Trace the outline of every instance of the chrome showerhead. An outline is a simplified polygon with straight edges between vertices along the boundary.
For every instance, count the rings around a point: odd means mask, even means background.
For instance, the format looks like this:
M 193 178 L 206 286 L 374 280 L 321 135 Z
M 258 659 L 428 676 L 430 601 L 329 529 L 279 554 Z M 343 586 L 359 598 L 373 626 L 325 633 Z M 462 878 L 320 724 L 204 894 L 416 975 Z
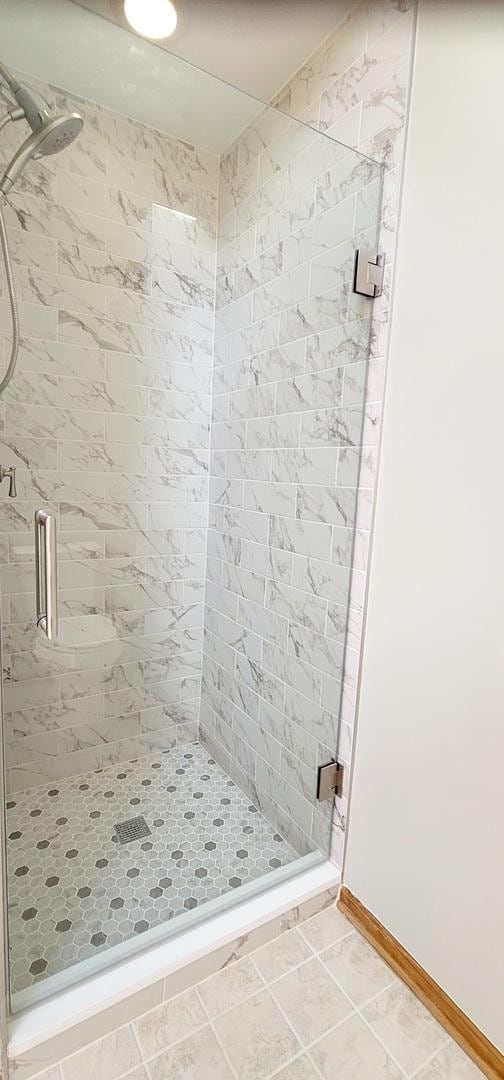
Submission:
M 39 127 L 30 134 L 20 147 L 7 167 L 0 182 L 0 193 L 4 195 L 8 194 L 28 161 L 57 153 L 71 144 L 78 136 L 83 126 L 83 119 L 78 113 L 74 113 L 52 117 L 48 113 L 40 112 L 41 122 Z

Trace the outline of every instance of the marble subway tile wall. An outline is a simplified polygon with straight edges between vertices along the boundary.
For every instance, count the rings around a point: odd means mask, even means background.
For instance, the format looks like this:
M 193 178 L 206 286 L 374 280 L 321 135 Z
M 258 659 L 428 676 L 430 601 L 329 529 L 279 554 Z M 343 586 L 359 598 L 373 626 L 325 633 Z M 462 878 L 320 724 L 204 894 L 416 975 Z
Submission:
M 335 756 L 351 559 L 354 530 L 358 455 L 361 438 L 363 394 L 370 326 L 370 302 L 351 293 L 355 237 L 376 239 L 382 167 L 269 108 L 264 111 L 221 159 L 215 344 L 212 411 L 210 497 L 201 724 L 201 734 L 217 758 L 299 853 L 329 846 L 332 806 L 315 800 L 317 766 Z
M 393 277 L 399 202 L 411 69 L 414 45 L 415 0 L 363 0 L 349 6 L 348 13 L 323 45 L 296 74 L 274 102 L 280 110 L 349 145 L 384 164 L 383 195 L 379 242 L 387 258 L 383 295 L 375 302 L 372 319 L 370 358 L 365 398 L 365 420 L 359 481 L 358 526 L 353 562 L 348 638 L 345 659 L 338 755 L 347 763 L 351 763 L 362 618 L 362 603 L 369 545 L 369 516 L 376 480 L 377 455 L 388 344 L 388 326 Z M 343 854 L 347 807 L 346 793 L 337 801 L 332 843 L 332 857 L 341 866 Z M 356 475 L 358 449 L 348 446 L 343 453 L 348 475 Z
M 79 140 L 62 154 L 30 165 L 9 198 L 7 217 L 20 309 L 22 337 L 18 370 L 2 401 L 0 464 L 17 468 L 18 498 L 8 500 L 5 483 L 0 489 L 0 569 L 8 787 L 14 791 L 172 746 L 197 735 L 200 690 L 215 277 L 215 229 L 218 174 L 217 157 L 90 103 L 26 79 L 38 97 L 60 109 L 78 109 L 86 121 Z M 33 515 L 40 505 L 52 509 L 58 521 L 61 645 L 51 648 L 35 627 Z M 11 331 L 4 291 L 0 304 L 5 364 Z M 22 136 L 17 126 L 1 141 L 6 153 L 15 149 Z

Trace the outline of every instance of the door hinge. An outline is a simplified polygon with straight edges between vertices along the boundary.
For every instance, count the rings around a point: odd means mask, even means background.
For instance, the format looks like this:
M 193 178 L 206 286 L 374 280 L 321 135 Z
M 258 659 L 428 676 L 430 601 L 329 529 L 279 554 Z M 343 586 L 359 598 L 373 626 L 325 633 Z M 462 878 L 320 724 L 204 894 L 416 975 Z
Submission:
M 385 255 L 375 249 L 363 249 L 356 249 L 355 257 L 353 289 L 354 293 L 374 298 L 381 295 L 383 287 Z
M 336 761 L 334 761 L 318 767 L 317 790 L 317 800 L 324 801 L 342 794 L 343 780 L 343 765 Z

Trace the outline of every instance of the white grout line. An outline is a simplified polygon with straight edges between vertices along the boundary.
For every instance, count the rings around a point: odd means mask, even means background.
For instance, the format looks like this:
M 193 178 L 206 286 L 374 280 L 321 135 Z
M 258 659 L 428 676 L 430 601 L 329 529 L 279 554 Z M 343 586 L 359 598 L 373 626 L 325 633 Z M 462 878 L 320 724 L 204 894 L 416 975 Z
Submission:
M 283 1008 L 272 991 L 273 984 L 268 984 L 258 969 L 256 969 L 264 984 L 265 989 L 268 991 L 276 1006 L 300 1047 L 303 1052 L 306 1049 L 302 1039 L 296 1031 Z M 296 1059 L 299 1055 L 298 1051 L 294 1056 Z M 287 1062 L 281 1067 L 284 1067 L 289 1063 Z M 285 973 L 290 975 L 290 971 Z M 313 956 L 310 960 L 315 959 Z M 317 1068 L 317 1073 L 320 1073 Z M 260 991 L 262 994 L 264 991 Z
M 133 1021 L 131 1021 L 129 1025 L 132 1033 L 132 1036 L 136 1044 L 140 1057 L 140 1064 L 144 1064 L 144 1058 L 141 1045 Z M 137 1064 L 136 1068 L 140 1067 Z M 123 1079 L 126 1080 L 126 1077 Z
M 356 1007 L 327 966 L 319 953 L 300 935 L 312 954 L 268 983 L 254 961 L 254 955 L 264 948 L 263 946 L 237 961 L 237 965 L 246 961 L 251 964 L 262 984 L 262 988 L 250 994 L 238 1004 L 224 1010 L 217 1017 L 211 1018 L 198 991 L 199 987 L 217 976 L 220 972 L 208 976 L 193 987 L 183 991 L 169 1002 L 164 1003 L 165 1010 L 178 997 L 191 993 L 195 994 L 207 1020 L 181 1039 L 177 1039 L 152 1055 L 144 1055 L 134 1024 L 141 1016 L 115 1030 L 130 1028 L 139 1051 L 141 1062 L 151 1078 L 150 1064 L 159 1057 L 185 1042 L 204 1029 L 210 1027 L 214 1035 L 234 1078 L 238 1080 L 238 1074 L 229 1057 L 215 1026 L 216 1021 L 251 1001 L 255 997 L 268 992 L 296 1040 L 300 1048 L 293 1057 L 276 1068 L 269 1076 L 273 1078 L 281 1073 L 284 1068 L 298 1060 L 303 1054 L 307 1056 L 319 1076 L 321 1075 L 311 1052 L 315 1046 L 345 1023 L 353 1016 L 358 1016 L 375 1040 L 384 1050 L 395 1064 L 402 1076 L 414 1078 L 453 1041 L 449 1036 L 413 1073 L 407 1074 L 384 1041 L 377 1034 L 364 1017 L 363 1011 L 370 1003 L 380 997 L 400 981 L 397 977 L 375 995 Z M 343 996 L 347 999 L 351 1012 L 316 1039 L 308 1042 L 302 1039 L 290 1021 L 275 992 L 275 986 L 284 978 L 315 959 L 319 960 L 323 968 Z M 351 929 L 349 934 L 344 935 L 328 946 L 324 946 L 323 952 L 358 932 Z M 121 1076 L 124 1080 L 141 1066 L 137 1065 Z M 142 1015 L 147 1016 L 159 1009 L 159 1005 Z M 310 917 L 306 922 L 316 919 L 321 912 Z M 295 933 L 300 927 L 293 927 L 290 933 Z M 280 941 L 284 935 L 279 934 L 275 940 Z M 57 1065 L 61 1069 L 62 1061 Z
M 348 994 L 338 982 L 333 974 L 326 965 L 319 953 L 318 957 L 324 968 L 330 976 L 340 991 L 349 1001 L 357 1014 L 374 1038 L 383 1048 L 404 1077 L 406 1075 L 405 1071 L 396 1059 L 394 1055 L 372 1028 L 363 1015 L 361 1011 L 363 1005 L 357 1007 L 352 1003 Z M 387 990 L 390 987 L 386 987 L 377 994 L 370 1000 L 374 1000 Z M 390 985 L 395 985 L 395 982 L 392 982 Z
M 211 1024 L 211 1029 L 217 1042 L 230 1069 L 232 1076 L 239 1080 L 239 1076 L 234 1067 L 230 1058 L 218 1033 L 214 1024 Z
M 418 1076 L 429 1064 L 435 1061 L 439 1054 L 447 1048 L 454 1041 L 450 1036 L 445 1043 L 440 1047 L 424 1062 L 416 1069 L 413 1073 L 409 1074 L 409 1080 L 413 1080 L 413 1078 Z

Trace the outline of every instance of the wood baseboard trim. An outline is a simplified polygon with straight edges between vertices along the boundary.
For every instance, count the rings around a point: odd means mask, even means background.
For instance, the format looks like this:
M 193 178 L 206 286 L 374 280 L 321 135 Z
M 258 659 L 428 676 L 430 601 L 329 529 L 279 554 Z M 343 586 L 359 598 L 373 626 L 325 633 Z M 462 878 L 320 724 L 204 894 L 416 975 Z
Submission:
M 486 1037 L 407 951 L 344 885 L 340 891 L 338 907 L 408 986 L 452 1037 L 490 1080 L 504 1080 L 504 1056 Z

